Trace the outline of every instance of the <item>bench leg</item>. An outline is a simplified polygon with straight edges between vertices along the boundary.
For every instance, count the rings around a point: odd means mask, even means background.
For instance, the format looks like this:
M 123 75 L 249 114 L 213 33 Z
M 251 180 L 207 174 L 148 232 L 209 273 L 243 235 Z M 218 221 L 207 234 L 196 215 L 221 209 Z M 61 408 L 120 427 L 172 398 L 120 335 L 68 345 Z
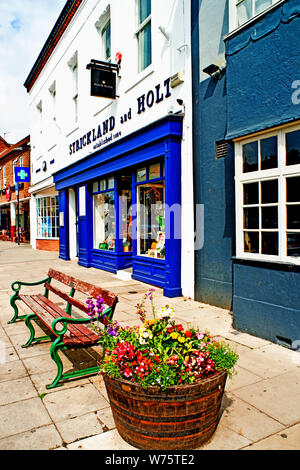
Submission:
M 18 320 L 22 320 L 27 316 L 25 315 L 21 315 L 19 316 L 18 312 L 18 308 L 15 301 L 19 299 L 18 294 L 19 293 L 15 293 L 11 298 L 10 300 L 10 304 L 12 307 L 14 311 L 14 315 L 12 319 L 8 322 L 8 324 L 12 324 L 16 322 Z
M 52 338 L 51 337 L 47 335 L 40 337 L 35 338 L 35 331 L 33 326 L 31 320 L 35 320 L 38 319 L 37 315 L 33 313 L 26 316 L 25 317 L 25 324 L 28 328 L 30 332 L 30 337 L 26 344 L 21 346 L 23 347 L 21 348 L 26 348 L 30 346 L 33 343 L 41 342 L 46 340 L 50 340 Z
M 49 389 L 58 387 L 62 385 L 62 383 L 59 383 L 63 375 L 63 365 L 60 357 L 58 353 L 58 351 L 64 347 L 63 342 L 62 344 L 61 340 L 59 336 L 53 343 L 51 346 L 50 351 L 50 355 L 54 362 L 56 363 L 57 367 L 57 374 L 55 378 L 51 384 L 46 385 L 46 389 Z

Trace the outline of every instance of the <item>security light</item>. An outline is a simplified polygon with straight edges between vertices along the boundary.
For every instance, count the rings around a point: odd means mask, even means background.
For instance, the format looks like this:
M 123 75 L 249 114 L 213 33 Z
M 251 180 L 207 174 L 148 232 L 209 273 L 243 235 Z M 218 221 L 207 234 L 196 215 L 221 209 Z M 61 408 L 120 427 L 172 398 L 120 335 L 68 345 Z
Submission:
M 220 80 L 224 75 L 226 70 L 226 65 L 222 66 L 221 67 L 215 64 L 212 64 L 210 65 L 204 69 L 203 68 L 203 72 L 207 74 L 213 78 Z

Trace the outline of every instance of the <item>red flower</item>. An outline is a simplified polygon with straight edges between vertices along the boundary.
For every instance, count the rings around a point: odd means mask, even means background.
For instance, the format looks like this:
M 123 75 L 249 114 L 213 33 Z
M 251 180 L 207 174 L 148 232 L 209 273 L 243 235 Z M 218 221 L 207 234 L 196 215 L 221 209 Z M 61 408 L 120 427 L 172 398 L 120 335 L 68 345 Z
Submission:
M 176 325 L 177 331 L 179 332 L 184 330 L 183 326 L 181 325 Z
M 185 336 L 189 338 L 192 336 L 191 330 L 190 332 L 189 330 L 185 332 Z

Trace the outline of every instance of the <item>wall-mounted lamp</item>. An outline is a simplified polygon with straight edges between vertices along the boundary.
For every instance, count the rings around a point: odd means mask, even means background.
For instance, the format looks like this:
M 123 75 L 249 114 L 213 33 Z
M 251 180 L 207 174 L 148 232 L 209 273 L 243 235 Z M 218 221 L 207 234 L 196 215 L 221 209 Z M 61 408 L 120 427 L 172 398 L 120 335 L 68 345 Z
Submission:
M 219 80 L 223 77 L 226 71 L 226 65 L 220 66 L 213 64 L 210 65 L 204 69 L 203 68 L 203 72 L 207 74 L 213 78 Z

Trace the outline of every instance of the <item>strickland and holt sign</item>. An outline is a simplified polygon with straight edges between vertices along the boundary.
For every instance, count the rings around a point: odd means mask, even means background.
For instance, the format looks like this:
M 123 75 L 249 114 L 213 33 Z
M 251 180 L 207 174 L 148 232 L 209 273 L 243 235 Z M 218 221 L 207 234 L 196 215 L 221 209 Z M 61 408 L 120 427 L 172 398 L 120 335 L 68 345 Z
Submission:
M 170 97 L 171 96 L 170 85 L 170 77 L 164 81 L 163 86 L 159 84 L 152 89 L 137 98 L 136 107 L 135 112 L 131 106 L 127 112 L 121 116 L 118 122 L 115 116 L 111 116 L 76 140 L 69 144 L 69 155 L 75 154 L 79 151 L 91 145 L 94 150 L 96 150 L 102 146 L 105 145 L 122 136 L 121 126 L 116 129 L 116 125 L 120 126 L 132 119 L 134 115 L 140 116 L 143 113 L 148 109 Z

